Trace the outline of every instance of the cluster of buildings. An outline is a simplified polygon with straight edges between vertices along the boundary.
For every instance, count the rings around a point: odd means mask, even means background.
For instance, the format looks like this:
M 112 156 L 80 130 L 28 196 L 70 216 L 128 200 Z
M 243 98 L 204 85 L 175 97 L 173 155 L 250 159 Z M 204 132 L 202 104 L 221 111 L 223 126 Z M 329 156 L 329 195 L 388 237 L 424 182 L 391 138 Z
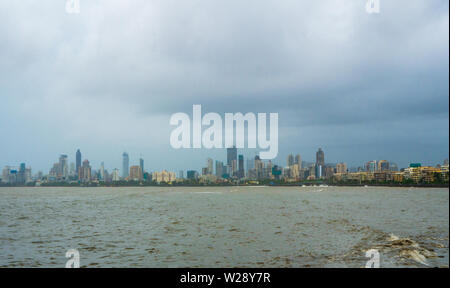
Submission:
M 208 158 L 205 167 L 199 172 L 195 170 L 188 170 L 185 178 L 184 171 L 179 171 L 178 178 L 175 172 L 165 171 L 147 172 L 144 168 L 144 160 L 140 157 L 139 164 L 130 166 L 129 155 L 125 151 L 122 155 L 122 165 L 121 174 L 117 168 L 110 172 L 105 169 L 103 161 L 98 170 L 93 170 L 88 159 L 82 160 L 82 155 L 79 148 L 76 152 L 75 163 L 69 163 L 67 154 L 60 155 L 58 162 L 54 163 L 48 174 L 44 176 L 42 172 L 38 172 L 34 177 L 31 173 L 31 169 L 23 163 L 18 167 L 6 166 L 2 172 L 0 183 L 14 185 L 25 185 L 32 182 L 38 185 L 45 183 L 97 183 L 132 182 L 141 183 L 145 182 L 166 183 L 180 182 L 221 183 L 227 182 L 240 183 L 257 183 L 262 180 L 276 180 L 286 182 L 293 182 L 323 180 L 333 183 L 394 182 L 402 183 L 406 181 L 417 183 L 448 182 L 449 167 L 447 159 L 442 164 L 435 167 L 423 166 L 419 163 L 413 163 L 407 168 L 399 170 L 396 164 L 385 160 L 375 160 L 367 162 L 363 167 L 348 168 L 346 163 L 325 163 L 325 152 L 320 147 L 316 153 L 315 162 L 305 162 L 300 155 L 289 154 L 285 166 L 280 166 L 268 161 L 261 160 L 259 156 L 249 159 L 245 159 L 243 154 L 238 154 L 237 147 L 227 148 L 226 162 Z
M 280 166 L 275 164 L 270 161 L 262 161 L 258 155 L 252 159 L 248 159 L 245 163 L 244 155 L 237 155 L 237 148 L 227 148 L 227 160 L 226 165 L 220 161 L 215 161 L 215 165 L 212 158 L 207 160 L 207 166 L 203 168 L 201 175 L 196 171 L 187 171 L 187 179 L 196 179 L 207 182 L 236 180 L 240 181 L 245 180 L 255 181 L 271 179 L 274 180 L 281 180 L 289 182 L 295 182 L 305 180 L 328 179 L 332 177 L 337 171 L 346 172 L 347 168 L 346 163 L 330 164 L 325 164 L 325 153 L 320 147 L 316 154 L 316 162 L 310 163 L 302 161 L 301 155 L 298 154 L 294 156 L 293 154 L 288 155 L 286 166 Z M 246 168 L 243 167 L 246 162 Z M 215 166 L 215 171 L 213 170 L 213 166 Z
M 31 168 L 30 167 L 26 167 L 26 163 L 21 163 L 19 167 L 5 166 L 2 171 L 1 180 L 0 182 L 7 183 L 9 183 L 13 185 L 24 185 L 33 181 L 32 180 Z
M 411 163 L 409 167 L 398 170 L 397 166 L 391 165 L 387 160 L 373 161 L 367 162 L 365 166 L 365 170 L 361 170 L 354 172 L 343 172 L 337 173 L 333 176 L 333 180 L 337 182 L 354 182 L 358 183 L 367 182 L 384 182 L 405 183 L 403 182 L 418 183 L 449 182 L 449 164 L 447 158 L 442 165 L 438 164 L 436 167 L 428 166 L 422 166 L 421 163 Z

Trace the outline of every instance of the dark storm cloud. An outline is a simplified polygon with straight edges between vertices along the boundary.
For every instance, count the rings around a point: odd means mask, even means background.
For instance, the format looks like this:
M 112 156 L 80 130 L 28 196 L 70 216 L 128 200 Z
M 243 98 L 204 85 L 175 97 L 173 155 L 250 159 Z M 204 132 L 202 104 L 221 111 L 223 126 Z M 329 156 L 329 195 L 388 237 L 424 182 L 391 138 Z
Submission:
M 56 159 L 59 152 L 70 153 L 81 145 L 93 161 L 108 160 L 119 168 L 120 152 L 125 149 L 136 156 L 142 152 L 155 169 L 179 167 L 173 155 L 190 159 L 193 167 L 198 167 L 210 153 L 219 157 L 222 152 L 204 151 L 201 156 L 190 151 L 171 151 L 168 142 L 170 114 L 181 111 L 190 112 L 193 104 L 202 104 L 205 112 L 278 112 L 280 119 L 280 160 L 284 165 L 286 153 L 299 153 L 311 161 L 317 147 L 323 146 L 330 161 L 347 161 L 351 165 L 360 165 L 365 161 L 381 157 L 407 165 L 408 159 L 434 163 L 448 156 L 448 72 L 449 68 L 448 1 L 381 1 L 381 14 L 366 14 L 364 1 L 81 1 L 80 15 L 66 15 L 64 5 L 49 1 L 3 1 L 0 5 L 0 89 L 2 130 L 9 136 L 0 145 L 1 165 L 12 164 L 20 159 L 32 162 L 41 169 L 48 169 L 50 159 Z

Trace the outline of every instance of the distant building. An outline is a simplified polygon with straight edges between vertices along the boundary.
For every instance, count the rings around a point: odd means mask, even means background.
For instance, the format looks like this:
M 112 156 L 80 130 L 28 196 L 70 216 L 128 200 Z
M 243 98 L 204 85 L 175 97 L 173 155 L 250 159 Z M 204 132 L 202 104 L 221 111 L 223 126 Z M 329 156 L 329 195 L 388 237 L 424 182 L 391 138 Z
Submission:
M 92 177 L 91 176 L 91 167 L 88 160 L 84 160 L 81 167 L 80 166 L 79 176 L 79 180 L 83 182 L 90 182 Z
M 9 183 L 10 174 L 11 168 L 10 166 L 5 166 L 2 171 L 2 182 L 5 183 Z
M 378 171 L 383 172 L 383 171 L 387 171 L 391 170 L 389 168 L 389 162 L 386 160 L 380 160 L 378 163 Z
M 232 176 L 236 176 L 237 174 L 237 160 L 233 160 L 232 163 L 231 170 L 232 170 L 231 174 Z
M 316 165 L 318 166 L 322 166 L 322 168 L 325 164 L 325 159 L 323 150 L 320 147 L 319 149 L 316 153 Z
M 63 154 L 63 155 L 60 156 L 59 161 L 59 166 L 58 177 L 60 178 L 67 179 L 69 174 L 68 156 Z
M 119 171 L 116 167 L 114 170 L 113 168 L 112 175 L 112 181 L 120 181 L 120 176 Z
M 203 175 L 212 175 L 213 173 L 213 166 L 214 164 L 213 159 L 209 158 L 207 160 L 207 169 L 206 174 Z
M 302 162 L 301 157 L 298 153 L 295 157 L 295 159 L 294 164 L 298 164 L 300 170 L 301 168 L 302 170 Z
M 376 172 L 378 168 L 377 165 L 377 161 L 375 160 L 371 161 L 370 161 L 365 164 L 365 170 L 366 172 L 370 172 L 372 173 Z
M 225 172 L 224 171 L 224 166 L 223 162 L 219 161 L 216 161 L 215 164 L 216 167 L 215 168 L 216 174 L 215 175 L 219 178 L 221 178 Z
M 234 145 L 232 148 L 227 148 L 227 165 L 232 166 L 233 161 L 237 161 L 237 149 Z
M 18 184 L 25 184 L 26 180 L 26 165 L 25 163 L 21 163 L 19 167 L 19 172 L 18 170 L 16 182 Z
M 153 172 L 152 175 L 152 179 L 157 182 L 160 183 L 160 182 L 164 182 L 168 183 L 176 180 L 176 176 L 175 172 L 171 172 L 164 170 L 161 172 Z
M 127 178 L 129 175 L 129 157 L 128 153 L 124 152 L 122 156 L 123 158 L 122 169 L 122 176 L 123 178 Z
M 345 163 L 339 163 L 337 164 L 336 165 L 336 173 L 342 173 L 340 174 L 347 173 L 347 164 Z
M 198 172 L 193 170 L 188 170 L 187 173 L 187 179 L 192 180 L 194 180 L 198 178 Z
M 289 167 L 293 165 L 294 163 L 294 156 L 291 154 L 289 154 L 287 158 L 287 166 Z
M 140 159 L 139 162 L 140 160 L 140 165 L 141 175 L 144 175 L 145 171 L 144 170 L 144 161 L 141 157 Z
M 101 162 L 100 168 L 98 172 L 99 176 L 99 180 L 100 180 L 104 181 L 106 177 L 105 178 L 105 173 L 104 162 Z
M 81 158 L 82 156 L 80 150 L 78 149 L 76 153 L 76 175 L 80 174 L 79 173 L 79 172 L 81 165 Z
M 143 177 L 142 171 L 140 166 L 132 166 L 130 167 L 129 180 L 137 181 L 141 181 Z
M 243 178 L 245 177 L 244 166 L 244 157 L 243 155 L 239 155 L 238 160 L 238 172 L 237 174 L 238 178 Z

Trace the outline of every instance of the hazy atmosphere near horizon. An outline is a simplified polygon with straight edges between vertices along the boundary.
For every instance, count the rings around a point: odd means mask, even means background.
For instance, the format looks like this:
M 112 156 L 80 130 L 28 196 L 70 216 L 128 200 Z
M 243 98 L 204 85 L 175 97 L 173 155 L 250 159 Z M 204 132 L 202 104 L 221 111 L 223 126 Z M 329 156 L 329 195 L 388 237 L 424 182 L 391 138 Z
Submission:
M 301 154 L 304 161 L 315 161 L 315 153 L 320 146 L 324 150 L 326 163 L 346 162 L 350 168 L 374 159 L 386 159 L 404 167 L 413 161 L 435 166 L 449 156 L 449 4 L 448 0 L 414 1 L 383 1 L 380 14 L 367 14 L 364 1 L 150 1 L 80 0 L 80 14 L 66 14 L 64 1 L 0 1 L 0 166 L 25 164 L 46 174 L 61 154 L 68 154 L 70 163 L 75 161 L 75 152 L 78 148 L 96 169 L 103 160 L 107 169 L 122 167 L 122 152 L 127 151 L 133 165 L 142 157 L 148 170 L 200 170 L 208 157 L 225 160 L 226 150 L 184 149 L 174 150 L 168 141 L 173 127 L 169 125 L 170 115 L 179 112 L 191 114 L 193 103 L 202 105 L 203 113 L 279 112 L 279 153 L 274 162 L 284 165 L 288 154 Z M 258 149 L 240 150 L 247 157 L 253 157 Z

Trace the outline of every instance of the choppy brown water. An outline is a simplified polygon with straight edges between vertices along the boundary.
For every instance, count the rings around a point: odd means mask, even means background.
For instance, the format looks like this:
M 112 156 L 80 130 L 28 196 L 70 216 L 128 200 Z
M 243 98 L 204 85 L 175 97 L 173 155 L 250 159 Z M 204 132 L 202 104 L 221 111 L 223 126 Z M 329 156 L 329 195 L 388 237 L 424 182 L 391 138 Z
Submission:
M 284 188 L 270 187 L 136 188 L 0 188 L 0 267 L 65 267 L 65 252 L 71 248 L 79 249 L 81 266 L 88 267 L 364 267 L 366 262 L 365 251 L 374 247 L 380 251 L 381 267 L 428 267 L 418 261 L 424 259 L 430 267 L 449 266 L 449 189 L 400 188 L 296 187 Z

